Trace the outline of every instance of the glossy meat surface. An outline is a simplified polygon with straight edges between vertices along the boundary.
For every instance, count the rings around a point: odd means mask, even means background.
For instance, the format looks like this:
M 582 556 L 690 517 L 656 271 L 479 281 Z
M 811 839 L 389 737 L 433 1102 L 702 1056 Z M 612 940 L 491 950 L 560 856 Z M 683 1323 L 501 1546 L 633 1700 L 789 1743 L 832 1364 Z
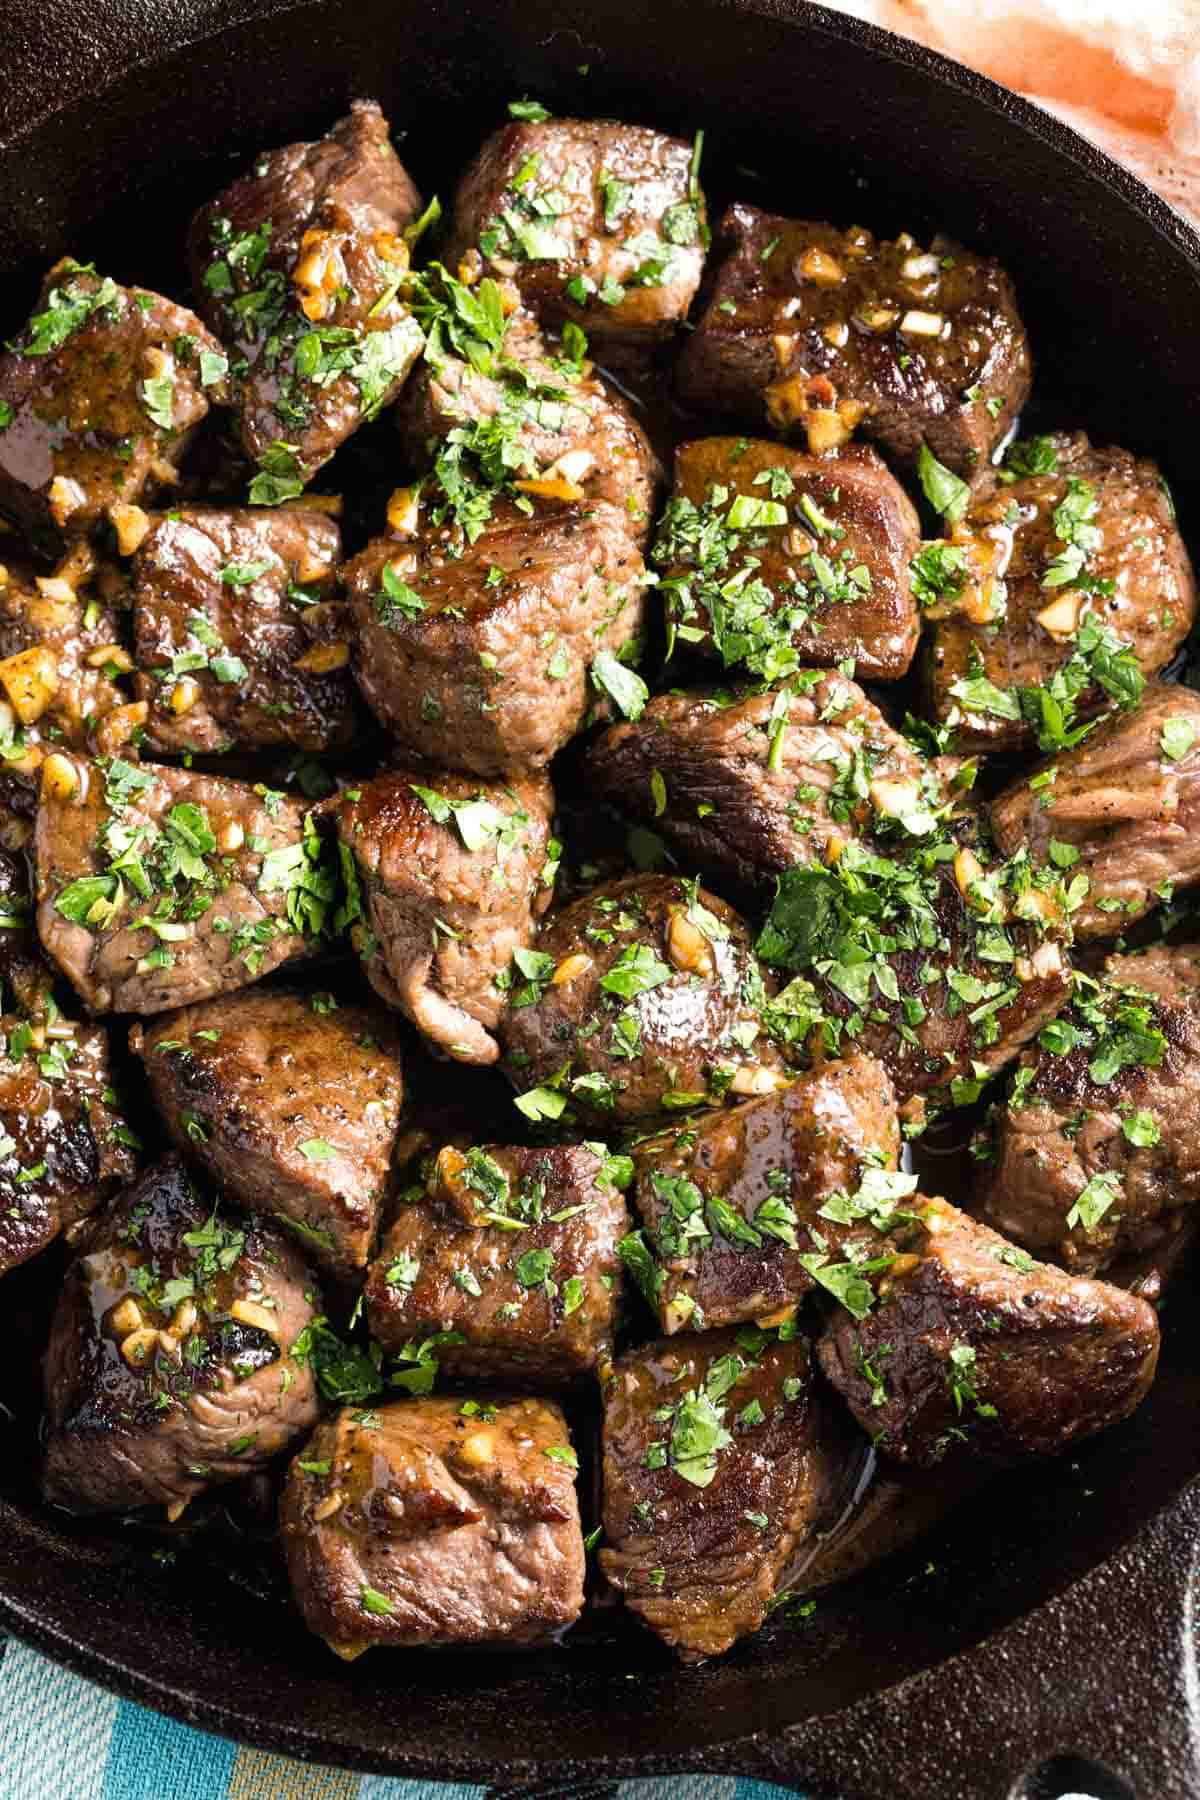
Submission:
M 401 1205 L 366 1283 L 366 1306 L 372 1336 L 392 1352 L 442 1333 L 452 1334 L 436 1348 L 439 1363 L 449 1376 L 523 1386 L 557 1386 L 578 1376 L 603 1372 L 611 1358 L 620 1292 L 618 1246 L 630 1224 L 604 1145 L 580 1144 L 542 1150 L 491 1145 L 441 1149 L 424 1188 Z
M 993 447 L 1014 422 L 1029 392 L 1032 360 L 1010 280 L 997 263 L 939 237 L 924 251 L 908 235 L 883 243 L 861 228 L 793 220 L 736 203 L 721 217 L 713 253 L 718 272 L 678 366 L 678 382 L 686 401 L 702 410 L 781 431 L 803 426 L 814 449 L 859 427 L 901 464 L 915 463 L 922 440 L 943 464 L 969 480 L 984 471 Z
M 449 345 L 431 342 L 406 388 L 397 413 L 406 449 L 416 468 L 424 468 L 432 457 L 454 456 L 463 445 L 495 454 L 497 438 L 517 492 L 537 492 L 520 483 L 564 483 L 589 500 L 606 502 L 621 512 L 630 535 L 641 544 L 649 531 L 663 471 L 632 406 L 583 359 L 568 356 L 562 343 L 543 334 L 530 314 L 520 310 L 504 320 L 499 342 L 487 349 L 476 340 L 469 345 L 471 354 L 455 354 Z
M 555 1080 L 582 1110 L 623 1122 L 651 1118 L 665 1109 L 694 1107 L 725 1094 L 769 1091 L 782 1081 L 776 1047 L 763 1041 L 759 1015 L 766 991 L 744 924 L 730 907 L 695 884 L 670 876 L 631 877 L 599 888 L 552 916 L 536 941 L 542 963 L 535 978 L 514 989 L 503 1031 L 507 1069 L 516 1086 L 527 1090 Z
M 388 1003 L 401 1009 L 433 1044 L 464 1064 L 488 1064 L 500 1055 L 494 1032 L 503 1011 L 513 954 L 527 950 L 537 918 L 551 898 L 546 872 L 553 793 L 545 779 L 530 779 L 503 786 L 413 766 L 400 768 L 344 793 L 336 817 L 343 854 L 353 859 L 361 921 L 355 928 L 368 979 Z
M 510 1402 L 441 1397 L 402 1400 L 365 1414 L 346 1409 L 322 1423 L 292 1465 L 281 1505 L 281 1532 L 294 1594 L 308 1627 L 347 1660 L 374 1646 L 532 1645 L 547 1642 L 576 1619 L 583 1605 L 584 1553 L 574 1481 L 574 1459 L 563 1414 L 552 1402 L 530 1398 Z
M 1131 699 L 1138 681 L 1163 669 L 1187 636 L 1196 613 L 1195 577 L 1157 465 L 1118 448 L 1094 449 L 1082 432 L 1035 440 L 1038 472 L 988 484 L 951 536 L 977 566 L 991 569 L 993 602 L 986 594 L 980 610 L 1000 617 L 981 624 L 971 616 L 975 591 L 969 582 L 933 628 L 927 666 L 929 709 L 938 722 L 955 721 L 958 746 L 977 749 L 1032 748 L 1037 739 L 1019 703 L 1018 690 L 1045 688 L 1068 679 L 1079 720 Z M 1102 637 L 1091 649 L 1080 629 L 1090 619 Z M 1111 666 L 1124 649 L 1127 668 Z M 953 610 L 958 599 L 968 602 L 967 610 Z
M 408 249 L 402 234 L 421 212 L 421 198 L 390 143 L 388 123 L 374 101 L 355 101 L 350 112 L 316 142 L 298 143 L 260 155 L 249 172 L 200 210 L 192 222 L 189 245 L 194 285 L 208 321 L 230 348 L 233 389 L 243 447 L 260 469 L 256 496 L 268 502 L 293 496 L 355 430 L 395 399 L 423 346 L 423 333 L 396 292 L 408 270 Z
M 53 789 L 44 775 L 36 831 L 38 929 L 46 952 L 92 1012 L 155 1012 L 242 986 L 310 953 L 337 890 L 323 841 L 304 806 L 284 795 L 260 795 L 252 785 L 178 769 L 64 757 Z
M 400 1044 L 390 1019 L 378 1009 L 336 1001 L 330 993 L 254 989 L 182 1009 L 132 1031 L 131 1046 L 142 1058 L 155 1104 L 173 1141 L 219 1183 L 223 1192 L 247 1211 L 276 1218 L 289 1227 L 312 1259 L 344 1276 L 365 1268 L 374 1245 L 388 1187 L 404 1097 Z
M 7 556 L 0 582 L 0 695 L 11 709 L 12 719 L 0 733 L 0 794 L 7 803 L 32 811 L 41 760 L 54 747 L 109 749 L 144 720 L 120 681 L 132 663 L 124 642 L 123 611 L 128 602 L 128 580 L 118 565 L 98 557 L 86 541 L 75 543 L 50 576 L 38 574 L 32 565 Z
M 931 1466 L 952 1451 L 1004 1460 L 1051 1455 L 1127 1416 L 1141 1402 L 1153 1378 L 1159 1349 L 1159 1324 L 1147 1302 L 1106 1284 L 1071 1276 L 1031 1258 L 941 1199 L 918 1204 L 923 1223 L 904 1253 L 880 1278 L 880 1300 L 861 1316 L 841 1306 L 831 1320 L 818 1348 L 821 1368 L 883 1452 L 903 1463 Z
M 705 656 L 769 680 L 806 664 L 832 668 L 851 661 L 860 678 L 889 681 L 905 675 L 917 647 L 918 619 L 908 569 L 920 539 L 919 521 L 910 499 L 873 450 L 857 444 L 830 458 L 807 455 L 774 442 L 727 437 L 692 440 L 676 448 L 673 493 L 659 526 L 654 550 L 671 638 Z
M 845 1440 L 830 1433 L 813 1376 L 808 1341 L 726 1331 L 679 1337 L 634 1349 L 619 1360 L 605 1387 L 603 1572 L 650 1628 L 689 1661 L 720 1653 L 761 1625 L 788 1565 L 824 1522 L 846 1462 Z
M 1115 713 L 1073 749 L 1013 782 L 991 805 L 991 826 L 998 845 L 1008 855 L 1026 850 L 1036 866 L 1060 866 L 1089 884 L 1070 918 L 1078 941 L 1116 936 L 1178 891 L 1200 880 L 1200 696 L 1183 685 L 1152 683 L 1133 712 Z
M 1200 1198 L 1200 950 L 1194 945 L 1157 945 L 1137 954 L 1110 957 L 1098 982 L 1077 978 L 1074 1005 L 1023 1054 L 998 1118 L 994 1162 L 986 1166 L 981 1205 L 991 1225 L 1038 1255 L 1052 1255 L 1074 1271 L 1092 1275 L 1120 1258 L 1152 1252 L 1172 1235 L 1182 1210 Z
M 46 1499 L 75 1512 L 117 1512 L 156 1502 L 177 1515 L 197 1494 L 260 1468 L 316 1422 L 319 1408 L 310 1366 L 292 1353 L 316 1310 L 312 1278 L 298 1252 L 274 1228 L 233 1215 L 191 1180 L 180 1158 L 169 1156 L 146 1172 L 93 1226 L 67 1276 L 53 1321 L 45 1368 L 47 1431 L 42 1484 Z
M 11 517 L 39 554 L 53 555 L 64 539 L 90 534 L 106 520 L 119 521 L 122 510 L 175 485 L 177 464 L 213 398 L 224 399 L 227 361 L 221 346 L 191 311 L 143 288 L 126 288 L 67 257 L 49 271 L 31 319 L 0 356 L 0 508 Z
M 820 1064 L 780 1091 L 723 1111 L 698 1116 L 680 1128 L 640 1142 L 633 1153 L 637 1172 L 635 1199 L 651 1264 L 645 1288 L 665 1333 L 792 1318 L 800 1298 L 817 1284 L 813 1269 L 853 1254 L 874 1254 L 880 1238 L 873 1221 L 894 1211 L 916 1180 L 895 1175 L 900 1141 L 894 1090 L 884 1068 L 863 1055 Z
M 126 1122 L 112 1084 L 108 1041 L 101 1027 L 57 1017 L 48 1023 L 44 1007 L 31 1019 L 15 1013 L 0 1015 L 0 1033 L 5 1047 L 0 1070 L 0 1274 L 30 1259 L 63 1232 L 68 1234 L 135 1174 L 137 1136 Z
M 904 816 L 915 822 L 945 804 L 949 789 L 939 764 L 926 761 L 890 724 L 858 685 L 837 674 L 805 670 L 786 683 L 742 697 L 724 690 L 674 691 L 654 696 L 638 720 L 618 723 L 589 745 L 586 756 L 587 777 L 616 809 L 651 826 L 676 848 L 684 865 L 726 875 L 742 891 L 763 890 L 775 876 L 802 863 L 823 862 L 848 843 L 891 831 L 905 841 Z
M 504 504 L 475 542 L 466 545 L 456 531 L 425 526 L 416 542 L 379 538 L 348 565 L 345 574 L 355 628 L 354 669 L 366 700 L 387 730 L 409 751 L 478 775 L 513 777 L 538 773 L 582 725 L 596 692 L 588 677 L 599 656 L 612 657 L 637 636 L 642 619 L 645 570 L 620 514 L 610 507 L 555 506 L 529 517 Z
M 336 596 L 336 567 L 342 552 L 336 522 L 314 510 L 191 507 L 157 518 L 134 561 L 133 625 L 139 696 L 149 707 L 145 742 L 155 751 L 212 753 L 290 745 L 310 753 L 347 748 L 362 722 L 350 676 L 347 620 Z
M 486 266 L 517 284 L 525 304 L 546 324 L 575 321 L 599 336 L 638 343 L 665 337 L 684 319 L 699 283 L 704 257 L 705 208 L 692 167 L 693 145 L 642 126 L 616 122 L 550 119 L 510 123 L 488 139 L 462 178 L 455 197 L 449 260 L 453 267 L 475 250 Z

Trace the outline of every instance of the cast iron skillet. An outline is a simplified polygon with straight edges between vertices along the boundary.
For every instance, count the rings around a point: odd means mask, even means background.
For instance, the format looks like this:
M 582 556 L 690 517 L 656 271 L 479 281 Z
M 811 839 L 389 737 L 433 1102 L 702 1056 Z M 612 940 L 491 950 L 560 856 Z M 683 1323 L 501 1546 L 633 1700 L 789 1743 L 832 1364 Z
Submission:
M 277 1750 L 359 1768 L 541 1788 L 685 1769 L 752 1773 L 852 1800 L 1037 1800 L 1080 1788 L 1108 1800 L 1195 1800 L 1200 1772 L 1191 1580 L 1200 1504 L 1200 1341 L 1192 1323 L 1195 1280 L 1185 1276 L 1167 1309 L 1160 1380 L 1136 1417 L 1067 1460 L 998 1480 L 924 1544 L 826 1597 L 802 1624 L 780 1624 L 716 1665 L 683 1672 L 644 1634 L 594 1632 L 546 1656 L 373 1656 L 347 1670 L 258 1582 L 252 1543 L 217 1575 L 203 1556 L 162 1567 L 135 1540 L 61 1529 L 34 1500 L 27 1420 L 0 1424 L 0 1623 L 86 1676 L 193 1723 Z M 63 251 L 91 254 L 126 281 L 174 271 L 188 211 L 258 147 L 321 132 L 354 95 L 375 94 L 406 137 L 404 157 L 427 192 L 441 186 L 517 94 L 534 94 L 562 111 L 608 112 L 710 137 L 706 168 L 719 189 L 804 214 L 916 233 L 938 227 L 995 252 L 1015 274 L 1036 348 L 1041 412 L 1159 458 L 1194 521 L 1200 416 L 1200 239 L 1145 188 L 1065 128 L 984 80 L 898 39 L 794 0 L 409 0 L 0 0 L 5 63 L 0 119 L 0 257 L 5 325 L 22 317 L 37 274 Z M 6 1279 L 0 1316 L 0 1365 L 20 1389 L 32 1372 L 44 1317 L 36 1267 Z

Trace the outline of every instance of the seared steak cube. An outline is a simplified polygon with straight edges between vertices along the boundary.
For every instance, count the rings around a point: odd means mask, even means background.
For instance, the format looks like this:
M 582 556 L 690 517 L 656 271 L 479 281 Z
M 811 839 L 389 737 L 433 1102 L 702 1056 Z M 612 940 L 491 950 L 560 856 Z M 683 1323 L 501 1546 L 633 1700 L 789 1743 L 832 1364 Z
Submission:
M 894 680 L 905 674 L 916 649 L 919 627 L 908 569 L 920 539 L 918 517 L 904 491 L 871 448 L 855 445 L 835 458 L 814 457 L 764 440 L 713 438 L 684 443 L 676 451 L 674 492 L 661 521 L 653 552 L 662 580 L 669 634 L 706 656 L 771 681 L 805 664 L 832 667 L 850 660 L 865 679 Z
M 538 961 L 527 980 L 515 982 L 504 1034 L 507 1069 L 516 1086 L 530 1091 L 552 1083 L 586 1110 L 621 1121 L 645 1119 L 665 1110 L 700 1106 L 729 1092 L 739 1095 L 770 1091 L 784 1082 L 775 1046 L 763 1040 L 760 1017 L 766 989 L 743 922 L 729 906 L 694 883 L 674 876 L 634 876 L 598 888 L 552 916 L 537 941 Z
M 295 1599 L 308 1627 L 347 1660 L 374 1646 L 530 1645 L 548 1642 L 578 1617 L 583 1605 L 584 1552 L 575 1487 L 575 1458 L 564 1417 L 553 1402 L 532 1398 L 502 1401 L 426 1397 L 401 1401 L 370 1412 L 345 1410 L 322 1423 L 291 1467 L 281 1506 L 281 1534 Z
M 882 1066 L 863 1055 L 818 1065 L 779 1092 L 691 1120 L 687 1125 L 642 1141 L 635 1147 L 636 1205 L 646 1230 L 623 1252 L 668 1334 L 753 1321 L 777 1323 L 795 1313 L 797 1299 L 819 1282 L 822 1264 L 875 1254 L 917 1178 L 897 1174 L 899 1129 L 893 1085 Z
M 33 315 L 0 360 L 0 510 L 10 515 L 40 554 L 52 554 L 63 538 L 88 534 L 106 519 L 119 525 L 125 509 L 175 483 L 175 467 L 214 398 L 224 398 L 226 360 L 220 346 L 191 311 L 142 288 L 126 288 L 67 258 L 49 270 Z
M 1200 1084 L 1200 949 L 1157 946 L 1141 954 L 1111 957 L 1099 982 L 1077 975 L 1073 1005 L 1022 1056 L 998 1122 L 995 1161 L 989 1168 L 981 1205 L 992 1225 L 1038 1255 L 1052 1255 L 1078 1273 L 1095 1274 L 1119 1258 L 1153 1250 L 1175 1231 L 1181 1209 L 1200 1199 L 1200 1134 L 1189 1110 Z
M 667 335 L 684 319 L 699 283 L 707 238 L 704 204 L 689 143 L 644 127 L 615 122 L 551 119 L 511 123 L 489 138 L 461 180 L 454 202 L 452 239 L 446 259 L 456 266 L 474 250 L 488 269 L 515 282 L 526 305 L 545 323 L 576 322 L 605 337 L 652 341 Z
M 1073 1277 L 1039 1262 L 941 1199 L 917 1203 L 923 1222 L 893 1266 L 880 1277 L 881 1298 L 872 1306 L 869 1293 L 836 1311 L 819 1345 L 820 1366 L 881 1450 L 901 1462 L 930 1467 L 956 1445 L 1000 1461 L 1055 1454 L 1134 1411 L 1153 1380 L 1159 1345 L 1158 1322 L 1148 1303 L 1107 1284 Z
M 497 311 L 492 344 L 473 337 L 458 354 L 440 338 L 432 338 L 397 410 L 409 454 L 417 467 L 434 459 L 432 495 L 435 503 L 449 503 L 468 519 L 489 509 L 485 477 L 507 479 L 509 498 L 519 492 L 607 502 L 620 510 L 630 533 L 640 544 L 649 530 L 662 468 L 628 403 L 582 360 L 568 356 L 561 343 L 545 338 L 530 314 L 518 312 L 506 319 Z M 463 470 L 479 472 L 480 482 L 464 488 Z
M 1115 936 L 1180 889 L 1200 880 L 1200 696 L 1185 686 L 1153 683 L 1132 713 L 1116 713 L 1053 763 L 1015 781 L 991 805 L 991 826 L 997 842 L 1006 855 L 1026 851 L 1037 867 L 1061 867 L 1072 881 L 1082 875 L 1088 884 L 1071 917 L 1077 940 Z
M 337 881 L 327 847 L 304 806 L 280 793 L 182 769 L 55 755 L 44 765 L 36 832 L 38 930 L 47 953 L 94 1014 L 110 1011 L 152 1013 L 242 986 L 312 951 L 336 896 Z
M 422 347 L 423 334 L 397 292 L 408 270 L 408 248 L 401 235 L 420 212 L 421 199 L 390 143 L 387 122 L 376 103 L 356 100 L 351 111 L 317 142 L 297 143 L 261 155 L 249 171 L 195 215 L 189 245 L 195 289 L 209 322 L 232 350 L 231 372 L 243 446 L 260 470 L 251 497 L 269 502 L 298 494 L 306 481 L 364 421 L 373 418 L 396 397 Z
M 315 1423 L 320 1409 L 309 1364 L 289 1354 L 316 1311 L 311 1277 L 299 1253 L 275 1228 L 229 1214 L 193 1183 L 180 1158 L 171 1155 L 146 1172 L 90 1229 L 60 1293 L 45 1363 L 47 1434 L 42 1484 L 46 1500 L 79 1513 L 115 1512 L 150 1503 L 165 1505 L 173 1518 L 207 1488 L 252 1474 Z
M 6 1049 L 0 1057 L 0 1274 L 29 1259 L 62 1233 L 71 1231 L 136 1172 L 136 1137 L 123 1120 L 111 1082 L 108 1041 L 102 1027 L 70 1021 L 54 1009 L 56 1016 L 28 1018 L 12 1013 L 0 1016 L 0 1032 Z
M 929 661 L 930 708 L 938 721 L 955 723 L 960 747 L 985 749 L 1026 748 L 1038 740 L 1053 748 L 1064 739 L 1058 720 L 1047 717 L 1049 702 L 1064 713 L 1064 724 L 1093 717 L 1115 701 L 1126 708 L 1137 699 L 1142 677 L 1162 670 L 1189 634 L 1196 612 L 1195 579 L 1157 465 L 1119 449 L 1095 449 L 1078 433 L 1030 440 L 1009 453 L 1009 481 L 991 482 L 955 528 L 935 576 L 934 626 Z
M 987 1077 L 1003 1067 L 1067 1001 L 1072 973 L 1063 953 L 1069 902 L 1060 872 L 1051 869 L 1034 876 L 1020 865 L 985 865 L 973 850 L 943 841 L 887 860 L 850 844 L 832 869 L 800 867 L 781 876 L 772 912 L 757 945 L 763 960 L 803 976 L 779 997 L 770 1020 L 779 1029 L 792 992 L 799 1015 L 824 1009 L 826 1041 L 850 1040 L 887 1067 L 902 1101 L 925 1094 L 962 1104 L 975 1098 Z
M 342 853 L 354 875 L 356 902 L 362 921 L 354 927 L 369 979 L 386 1001 L 402 1009 L 432 1043 L 463 1063 L 491 1063 L 500 1055 L 493 1033 L 503 1011 L 512 953 L 528 949 L 536 915 L 544 910 L 552 892 L 545 879 L 553 798 L 548 782 L 534 779 L 502 787 L 439 771 L 401 768 L 343 792 L 336 816 Z
M 738 203 L 724 214 L 718 232 L 719 272 L 678 365 L 679 388 L 690 405 L 778 431 L 803 425 L 814 453 L 841 443 L 858 425 L 901 463 L 915 463 L 923 441 L 940 462 L 967 479 L 982 471 L 1028 397 L 1032 375 L 1029 350 L 1010 281 L 998 264 L 937 236 L 923 252 L 907 234 L 883 243 L 861 228 L 787 219 Z
M 347 746 L 358 726 L 344 611 L 336 599 L 336 567 L 340 557 L 340 533 L 334 521 L 317 511 L 296 507 L 269 510 L 192 507 L 158 518 L 134 560 L 134 629 L 138 694 L 149 707 L 145 741 L 156 750 L 213 753 L 289 745 L 313 753 Z
M 123 709 L 131 731 L 142 717 L 117 682 L 132 666 L 116 611 L 126 599 L 127 581 L 114 564 L 99 564 L 89 545 L 80 541 L 50 576 L 38 575 L 28 565 L 8 561 L 0 580 L 0 694 L 9 708 L 0 738 L 5 757 L 0 773 L 14 805 L 22 802 L 35 779 L 46 746 L 53 744 L 77 749 L 103 745 L 107 732 L 117 725 Z
M 410 751 L 485 777 L 538 773 L 583 724 L 595 691 L 595 671 L 621 677 L 615 654 L 636 639 L 643 617 L 645 569 L 615 508 L 558 506 L 527 516 L 505 503 L 475 542 L 465 544 L 457 528 L 424 527 L 415 543 L 379 538 L 350 563 L 345 572 L 355 627 L 354 667 L 363 694 L 385 727 Z
M 437 1347 L 437 1360 L 448 1375 L 528 1386 L 557 1385 L 608 1365 L 622 1272 L 617 1247 L 628 1231 L 629 1219 L 616 1180 L 621 1177 L 601 1145 L 583 1144 L 541 1150 L 500 1146 L 444 1147 L 434 1161 L 424 1194 L 401 1206 L 366 1283 L 366 1302 L 372 1337 L 392 1353 L 441 1334 L 450 1334 Z
M 762 1625 L 776 1592 L 826 1520 L 845 1468 L 845 1452 L 824 1415 L 822 1397 L 813 1380 L 809 1344 L 802 1336 L 783 1341 L 752 1331 L 681 1336 L 633 1349 L 618 1361 L 606 1386 L 604 1428 L 604 1545 L 598 1554 L 603 1572 L 650 1628 L 689 1661 L 720 1653 Z
M 336 1002 L 332 995 L 276 989 L 243 993 L 189 1007 L 132 1031 L 132 1047 L 144 1060 L 153 1099 L 174 1141 L 191 1156 L 247 1211 L 275 1216 L 291 1228 L 314 1259 L 344 1276 L 365 1267 L 374 1248 L 397 1138 L 403 1092 L 399 1041 L 388 1018 L 367 1007 Z
M 615 725 L 587 747 L 586 770 L 589 781 L 622 813 L 645 821 L 677 848 L 685 865 L 724 874 L 745 892 L 802 863 L 832 859 L 849 842 L 887 832 L 905 841 L 928 831 L 954 779 L 951 771 L 925 761 L 890 724 L 856 684 L 839 675 L 806 670 L 774 688 L 740 697 L 722 691 L 674 692 L 655 696 L 637 721 Z

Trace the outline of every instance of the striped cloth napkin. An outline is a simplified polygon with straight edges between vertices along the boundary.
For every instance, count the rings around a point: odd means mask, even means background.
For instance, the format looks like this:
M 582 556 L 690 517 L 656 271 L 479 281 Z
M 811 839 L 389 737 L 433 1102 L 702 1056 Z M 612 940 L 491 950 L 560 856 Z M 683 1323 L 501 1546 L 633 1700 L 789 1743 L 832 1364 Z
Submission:
M 118 1698 L 55 1665 L 25 1645 L 10 1639 L 0 1650 L 0 1800 L 484 1800 L 485 1787 L 385 1778 L 301 1763 L 217 1738 Z M 685 1776 L 602 1784 L 567 1790 L 578 1800 L 785 1800 L 791 1791 L 755 1780 L 713 1776 Z

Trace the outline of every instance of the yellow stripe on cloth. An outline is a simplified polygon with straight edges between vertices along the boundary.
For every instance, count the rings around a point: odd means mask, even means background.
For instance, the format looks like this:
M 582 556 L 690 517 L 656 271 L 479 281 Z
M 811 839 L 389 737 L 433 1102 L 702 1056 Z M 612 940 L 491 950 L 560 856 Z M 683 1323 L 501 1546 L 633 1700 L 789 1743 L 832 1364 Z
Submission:
M 334 1768 L 308 1765 L 243 1746 L 238 1752 L 228 1786 L 228 1800 L 288 1800 L 357 1800 L 361 1779 L 361 1775 Z

